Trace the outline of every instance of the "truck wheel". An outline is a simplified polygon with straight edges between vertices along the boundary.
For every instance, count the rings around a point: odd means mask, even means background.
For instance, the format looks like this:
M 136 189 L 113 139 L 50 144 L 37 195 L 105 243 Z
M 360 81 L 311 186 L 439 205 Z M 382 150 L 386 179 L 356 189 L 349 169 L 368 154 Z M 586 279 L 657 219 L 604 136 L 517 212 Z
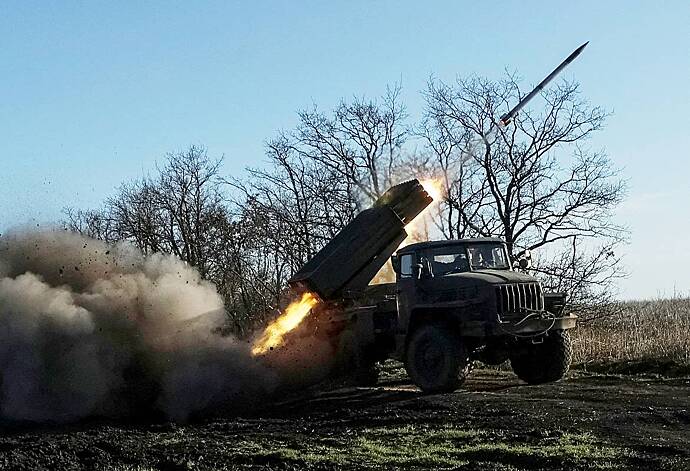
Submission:
M 567 330 L 554 330 L 544 337 L 542 344 L 528 344 L 525 349 L 512 353 L 510 359 L 512 369 L 518 377 L 529 384 L 540 384 L 557 381 L 563 378 L 569 369 L 572 357 L 572 345 L 570 336 Z
M 430 393 L 451 392 L 457 389 L 464 381 L 470 370 L 470 363 L 469 355 L 460 340 L 459 336 L 443 325 L 435 324 L 428 324 L 420 327 L 413 333 L 408 345 L 406 353 L 406 369 L 413 382 L 425 392 Z

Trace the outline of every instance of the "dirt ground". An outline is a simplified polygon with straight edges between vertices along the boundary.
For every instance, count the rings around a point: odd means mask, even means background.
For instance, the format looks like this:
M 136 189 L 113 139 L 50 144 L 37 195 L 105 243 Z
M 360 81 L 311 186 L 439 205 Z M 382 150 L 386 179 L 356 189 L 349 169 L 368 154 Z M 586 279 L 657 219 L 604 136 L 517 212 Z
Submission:
M 392 469 L 396 468 L 439 469 L 690 469 L 690 378 L 664 378 L 611 376 L 572 372 L 564 382 L 541 386 L 525 386 L 509 372 L 476 369 L 462 391 L 444 395 L 423 395 L 408 383 L 396 366 L 388 366 L 377 388 L 342 387 L 322 392 L 309 391 L 300 398 L 284 398 L 282 403 L 230 419 L 214 419 L 187 425 L 153 423 L 137 424 L 98 421 L 58 427 L 5 427 L 0 436 L 0 469 L 19 470 L 66 469 L 142 470 L 233 469 Z

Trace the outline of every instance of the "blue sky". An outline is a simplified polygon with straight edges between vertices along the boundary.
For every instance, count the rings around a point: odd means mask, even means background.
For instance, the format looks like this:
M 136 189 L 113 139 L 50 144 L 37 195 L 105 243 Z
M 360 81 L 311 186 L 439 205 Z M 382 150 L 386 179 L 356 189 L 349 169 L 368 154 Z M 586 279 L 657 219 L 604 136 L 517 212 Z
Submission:
M 291 128 L 296 122 L 295 110 L 315 103 L 327 109 L 343 97 L 380 95 L 388 84 L 400 80 L 411 120 L 420 116 L 421 91 L 430 74 L 447 81 L 471 72 L 497 79 L 506 67 L 519 72 L 530 83 L 536 83 L 578 45 L 589 39 L 589 48 L 563 73 L 565 78 L 578 80 L 587 99 L 614 112 L 604 129 L 589 144 L 606 150 L 629 182 L 629 196 L 616 217 L 631 228 L 631 243 L 624 250 L 630 277 L 621 283 L 622 297 L 637 298 L 690 292 L 690 208 L 688 111 L 690 104 L 690 1 L 645 2 L 458 2 L 353 1 L 345 2 L 54 2 L 4 1 L 0 6 L 0 231 L 21 224 L 44 224 L 59 218 L 62 207 L 96 207 L 122 182 L 149 172 L 166 152 L 183 149 L 191 144 L 204 144 L 212 155 L 225 155 L 225 173 L 230 175 L 263 161 L 263 142 L 281 128 Z

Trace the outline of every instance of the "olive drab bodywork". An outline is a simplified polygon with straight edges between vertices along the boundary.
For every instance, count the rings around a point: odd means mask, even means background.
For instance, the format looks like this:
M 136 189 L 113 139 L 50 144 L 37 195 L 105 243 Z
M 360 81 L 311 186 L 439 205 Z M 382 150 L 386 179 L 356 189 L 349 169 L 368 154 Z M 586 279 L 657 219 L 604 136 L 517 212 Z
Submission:
M 529 275 L 513 270 L 509 263 L 505 244 L 498 238 L 481 238 L 418 243 L 408 246 L 398 251 L 395 262 L 400 333 L 404 334 L 428 316 L 444 318 L 461 328 L 463 335 L 477 337 L 507 334 L 526 334 L 549 330 L 553 328 L 571 328 L 574 324 L 574 316 L 559 317 L 564 309 L 564 295 L 553 293 L 545 295 L 538 280 Z M 479 266 L 473 264 L 470 249 L 502 252 L 505 263 L 501 266 Z M 405 273 L 401 262 L 408 258 L 411 272 Z M 450 265 L 436 260 L 454 258 Z M 492 262 L 483 261 L 484 265 Z
M 544 293 L 540 282 L 532 276 L 515 270 L 503 240 L 487 238 L 421 242 L 397 249 L 406 236 L 405 226 L 433 200 L 416 179 L 393 187 L 380 198 L 373 207 L 362 212 L 291 278 L 289 284 L 297 291 L 310 290 L 322 299 L 310 321 L 322 325 L 316 330 L 330 336 L 344 357 L 338 362 L 344 373 L 368 382 L 375 381 L 375 364 L 389 357 L 403 361 L 413 382 L 427 392 L 453 391 L 469 373 L 472 361 L 477 360 L 490 364 L 498 364 L 509 360 L 516 374 L 531 385 L 561 379 L 569 368 L 571 353 L 569 330 L 576 325 L 576 316 L 564 314 L 565 296 L 559 293 Z M 368 285 L 375 274 L 390 258 L 396 275 L 395 283 Z

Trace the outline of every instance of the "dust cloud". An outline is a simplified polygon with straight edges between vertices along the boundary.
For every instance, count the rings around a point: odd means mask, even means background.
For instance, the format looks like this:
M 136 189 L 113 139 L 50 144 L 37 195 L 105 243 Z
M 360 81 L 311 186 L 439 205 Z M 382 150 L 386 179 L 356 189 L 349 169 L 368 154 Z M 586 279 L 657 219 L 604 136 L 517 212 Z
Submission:
M 180 421 L 205 411 L 245 407 L 270 395 L 280 381 L 280 374 L 250 355 L 251 343 L 215 333 L 223 321 L 223 301 L 212 284 L 201 279 L 197 271 L 175 257 L 158 254 L 145 256 L 128 244 L 109 245 L 70 233 L 58 231 L 33 232 L 15 231 L 0 237 L 0 419 L 41 422 L 68 422 L 91 416 L 117 417 L 150 414 Z

